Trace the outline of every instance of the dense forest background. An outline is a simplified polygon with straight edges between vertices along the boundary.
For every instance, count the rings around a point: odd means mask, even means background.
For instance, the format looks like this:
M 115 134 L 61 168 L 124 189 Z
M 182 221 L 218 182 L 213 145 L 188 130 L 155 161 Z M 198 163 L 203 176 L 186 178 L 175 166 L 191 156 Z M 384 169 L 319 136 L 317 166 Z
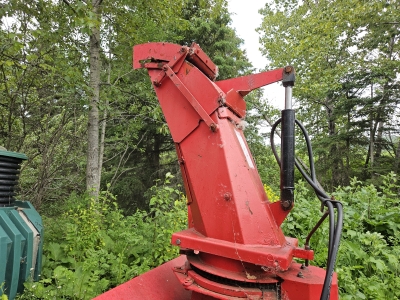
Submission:
M 254 72 L 241 46 L 242 40 L 232 27 L 226 0 L 136 1 L 78 0 L 0 1 L 0 144 L 8 150 L 25 153 L 30 159 L 24 163 L 20 183 L 20 198 L 31 201 L 44 217 L 46 228 L 44 279 L 35 288 L 27 287 L 26 299 L 59 299 L 60 295 L 80 299 L 93 296 L 173 257 L 176 253 L 168 247 L 169 233 L 185 225 L 183 192 L 173 142 L 145 70 L 132 71 L 132 46 L 151 41 L 163 41 L 186 45 L 197 42 L 220 68 L 219 80 Z M 397 180 L 400 169 L 400 128 L 399 124 L 400 76 L 400 1 L 357 0 L 317 1 L 269 0 L 261 11 L 264 20 L 258 29 L 263 46 L 261 50 L 270 62 L 266 70 L 292 64 L 298 72 L 294 93 L 297 118 L 305 124 L 312 139 L 318 178 L 321 184 L 344 201 L 347 214 L 342 247 L 349 251 L 339 253 L 338 271 L 343 299 L 399 299 L 399 188 Z M 249 95 L 246 135 L 262 179 L 272 197 L 279 189 L 279 171 L 269 146 L 266 130 L 280 115 L 269 103 L 268 96 L 257 90 Z M 318 217 L 318 205 L 309 208 L 308 191 L 300 181 L 297 191 L 298 210 L 291 215 L 288 230 L 302 238 L 313 223 L 313 208 Z M 76 276 L 76 282 L 85 283 L 85 293 L 71 295 L 76 287 L 58 283 L 63 277 Z M 305 144 L 299 138 L 295 154 L 306 162 Z M 67 238 L 61 241 L 57 237 L 66 225 Z M 122 234 L 129 245 L 116 245 Z M 319 243 L 322 258 L 326 245 Z M 163 225 L 162 229 L 154 227 L 154 220 Z M 317 256 L 316 263 L 323 266 L 325 262 Z M 100 211 L 104 222 L 95 221 Z M 137 243 L 146 239 L 146 245 Z

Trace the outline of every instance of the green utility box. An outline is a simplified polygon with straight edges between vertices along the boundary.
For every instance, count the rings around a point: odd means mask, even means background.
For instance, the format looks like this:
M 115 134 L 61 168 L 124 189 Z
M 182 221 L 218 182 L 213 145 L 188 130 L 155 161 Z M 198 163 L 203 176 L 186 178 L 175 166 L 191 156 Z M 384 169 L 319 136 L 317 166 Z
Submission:
M 43 226 L 41 217 L 31 204 L 30 202 L 15 200 L 15 189 L 18 183 L 18 176 L 21 162 L 27 158 L 24 154 L 6 151 L 0 151 L 0 283 L 2 287 L 0 294 L 5 293 L 10 300 L 13 300 L 18 292 L 22 292 L 24 287 L 23 283 L 28 280 L 37 280 L 41 271 L 43 240 Z

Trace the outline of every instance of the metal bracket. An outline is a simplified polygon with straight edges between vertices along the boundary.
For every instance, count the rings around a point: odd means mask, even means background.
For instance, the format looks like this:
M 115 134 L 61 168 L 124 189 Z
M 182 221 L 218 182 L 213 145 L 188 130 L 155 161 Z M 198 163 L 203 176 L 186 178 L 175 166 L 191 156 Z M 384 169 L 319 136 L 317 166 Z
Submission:
M 186 57 L 189 52 L 189 48 L 184 46 L 183 46 L 174 58 L 174 61 L 171 61 L 167 63 L 159 63 L 157 64 L 157 68 L 164 69 L 164 66 L 168 66 L 173 69 L 174 72 L 177 72 L 180 68 L 185 60 Z M 153 80 L 153 84 L 156 86 L 160 86 L 166 74 L 164 72 L 160 72 L 158 76 Z
M 208 114 L 193 95 L 191 93 L 180 79 L 176 75 L 169 65 L 164 65 L 164 67 L 163 68 L 166 74 L 185 97 L 196 111 L 204 122 L 205 122 L 210 129 L 214 132 L 216 131 L 218 127 L 217 125 Z

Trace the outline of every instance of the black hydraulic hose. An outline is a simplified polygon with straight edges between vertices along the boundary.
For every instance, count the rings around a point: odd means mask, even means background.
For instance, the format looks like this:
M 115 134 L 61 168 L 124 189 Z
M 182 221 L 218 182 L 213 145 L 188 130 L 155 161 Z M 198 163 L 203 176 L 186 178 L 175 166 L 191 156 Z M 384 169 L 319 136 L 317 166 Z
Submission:
M 326 273 L 320 300 L 329 300 L 333 273 L 340 242 L 343 224 L 343 208 L 340 202 L 330 198 L 316 179 L 314 162 L 311 144 L 308 133 L 300 121 L 296 120 L 294 121 L 301 129 L 306 142 L 310 168 L 310 174 L 308 174 L 301 166 L 295 158 L 295 165 L 306 180 L 312 187 L 322 205 L 327 207 L 327 210 L 319 221 L 307 237 L 306 242 L 307 247 L 310 238 L 326 218 L 329 215 L 329 238 L 328 253 Z M 281 167 L 281 161 L 276 151 L 274 140 L 274 134 L 277 127 L 281 122 L 281 118 L 272 125 L 270 141 L 271 143 L 271 148 L 279 166 Z M 335 207 L 337 211 L 337 219 L 335 223 Z M 305 262 L 308 266 L 308 261 Z
M 340 242 L 341 235 L 343 223 L 343 214 L 342 205 L 340 202 L 336 202 L 337 216 L 337 220 L 334 240 L 333 244 L 332 255 L 328 264 L 326 271 L 326 276 L 324 281 L 323 290 L 321 294 L 321 298 L 319 299 L 324 300 L 329 299 L 332 279 L 334 268 Z
M 276 151 L 274 140 L 274 133 L 276 129 L 276 127 L 280 124 L 281 120 L 281 118 L 280 118 L 272 125 L 270 139 L 271 148 L 275 158 L 280 168 L 281 166 L 281 162 L 279 157 Z
M 334 211 L 333 204 L 327 200 L 326 205 L 328 209 L 329 217 L 329 240 L 328 253 L 327 266 L 328 266 L 331 260 L 333 248 L 333 239 L 335 235 L 335 224 Z
M 296 119 L 295 122 L 299 127 L 302 131 L 306 142 L 309 160 L 311 177 L 312 181 L 316 181 L 315 167 L 314 165 L 312 149 L 311 142 L 309 138 L 309 136 L 306 129 L 300 121 Z
M 329 214 L 329 213 L 330 212 L 326 211 L 314 227 L 307 236 L 305 242 L 305 249 L 309 250 L 309 243 L 312 236 L 321 225 L 326 218 Z M 309 265 L 309 261 L 307 258 L 305 261 L 305 265 L 306 267 Z

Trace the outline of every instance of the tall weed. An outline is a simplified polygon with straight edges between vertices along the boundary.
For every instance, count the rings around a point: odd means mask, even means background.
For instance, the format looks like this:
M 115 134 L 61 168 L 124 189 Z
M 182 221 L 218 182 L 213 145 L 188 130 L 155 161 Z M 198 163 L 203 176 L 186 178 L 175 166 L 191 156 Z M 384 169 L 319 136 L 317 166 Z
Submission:
M 99 198 L 95 200 L 86 195 L 80 196 L 74 195 L 63 205 L 66 210 L 61 215 L 48 218 L 44 217 L 46 232 L 41 280 L 37 282 L 26 282 L 25 287 L 25 292 L 16 299 L 91 299 L 97 295 L 161 264 L 176 257 L 179 253 L 177 247 L 170 246 L 170 239 L 172 232 L 184 229 L 187 223 L 186 208 L 186 199 L 180 191 L 169 186 L 169 181 L 173 175 L 167 174 L 164 182 L 159 182 L 151 189 L 150 212 L 139 210 L 131 216 L 125 217 L 117 205 L 115 197 L 107 191 L 102 192 Z
M 333 194 L 335 198 L 343 203 L 344 209 L 344 224 L 342 238 L 336 265 L 336 269 L 339 278 L 340 298 L 345 300 L 356 299 L 400 299 L 400 246 L 399 242 L 400 230 L 400 202 L 397 192 L 400 186 L 394 173 L 382 177 L 382 186 L 366 185 L 354 178 L 349 186 L 337 188 Z M 295 206 L 282 226 L 287 236 L 293 236 L 299 239 L 299 244 L 304 243 L 305 238 L 321 216 L 319 201 L 301 180 L 296 186 L 295 197 Z M 326 267 L 328 224 L 326 220 L 311 239 L 311 246 L 315 253 L 315 259 L 312 263 L 321 267 Z
M 50 217 L 43 217 L 46 228 L 42 278 L 39 282 L 28 282 L 24 293 L 18 299 L 90 299 L 99 294 L 171 259 L 178 255 L 178 248 L 170 246 L 170 237 L 173 232 L 181 230 L 187 226 L 186 207 L 186 200 L 180 190 L 170 185 L 171 174 L 167 174 L 164 182 L 158 181 L 150 190 L 150 211 L 138 211 L 134 214 L 126 217 L 116 204 L 115 197 L 107 191 L 103 192 L 97 201 L 85 195 L 81 196 L 71 195 L 62 208 L 54 209 L 54 214 Z M 398 193 L 400 186 L 395 175 L 392 173 L 382 177 L 382 186 L 366 185 L 354 178 L 349 186 L 337 188 L 333 195 L 344 205 L 344 228 L 336 268 L 339 278 L 340 298 L 345 300 L 360 299 L 400 299 L 400 247 L 399 243 L 400 229 L 400 209 Z M 285 235 L 298 238 L 301 247 L 307 235 L 322 215 L 319 202 L 304 182 L 300 181 L 296 186 L 295 207 L 282 225 Z M 310 244 L 315 253 L 315 259 L 312 263 L 321 267 L 326 267 L 328 226 L 326 220 L 312 238 Z M 273 202 L 278 199 L 271 189 L 266 186 L 266 191 Z

